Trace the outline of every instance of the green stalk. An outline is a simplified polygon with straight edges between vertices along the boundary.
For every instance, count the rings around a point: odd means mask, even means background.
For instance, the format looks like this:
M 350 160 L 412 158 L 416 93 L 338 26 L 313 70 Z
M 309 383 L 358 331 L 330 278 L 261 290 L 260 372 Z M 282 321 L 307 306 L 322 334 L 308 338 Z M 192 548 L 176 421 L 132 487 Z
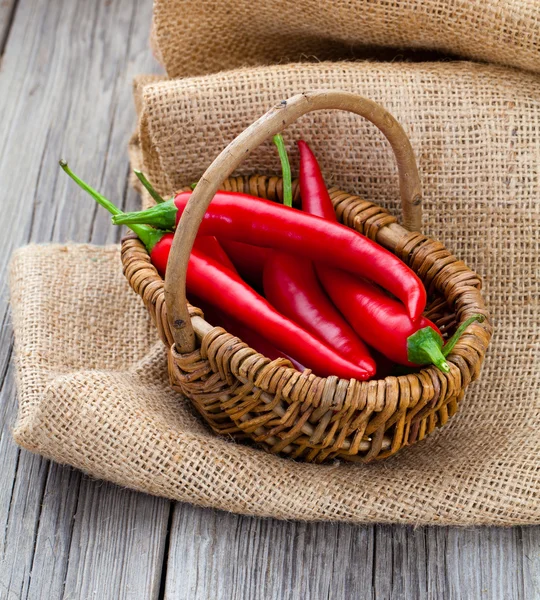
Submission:
M 134 169 L 135 174 L 141 183 L 158 205 L 166 201 L 160 196 L 160 195 L 153 187 L 144 174 L 141 170 Z
M 291 170 L 287 152 L 282 135 L 278 134 L 273 137 L 273 141 L 277 148 L 281 163 L 283 182 L 283 203 L 285 206 L 292 207 L 292 187 Z
M 460 338 L 465 331 L 472 323 L 476 321 L 482 323 L 485 319 L 484 315 L 479 314 L 471 317 L 461 324 L 453 335 L 446 343 L 442 348 L 442 352 L 445 357 L 449 355 Z
M 420 365 L 433 364 L 439 368 L 443 372 L 448 373 L 450 369 L 441 350 L 442 346 L 442 341 L 438 333 L 434 331 L 430 326 L 419 330 L 407 339 L 408 360 L 414 364 Z
M 448 364 L 445 359 L 450 353 L 466 329 L 475 321 L 481 322 L 485 320 L 484 315 L 474 315 L 461 324 L 453 335 L 444 345 L 438 333 L 430 327 L 426 327 L 417 331 L 407 339 L 408 360 L 412 363 L 419 365 L 433 364 L 438 367 L 441 371 L 448 373 L 450 369 Z
M 114 224 L 119 225 L 124 224 L 130 226 L 133 224 L 147 224 L 165 230 L 172 230 L 175 226 L 176 218 L 178 210 L 174 202 L 173 198 L 162 203 L 142 211 L 124 213 L 114 216 L 112 220 Z
M 64 172 L 72 179 L 96 201 L 100 205 L 113 215 L 113 219 L 124 214 L 121 210 L 110 201 L 90 186 L 71 171 L 66 161 L 60 159 L 59 163 Z M 146 225 L 131 225 L 127 225 L 141 240 L 145 245 L 149 252 L 153 249 L 157 242 L 161 239 L 165 232 L 153 228 Z

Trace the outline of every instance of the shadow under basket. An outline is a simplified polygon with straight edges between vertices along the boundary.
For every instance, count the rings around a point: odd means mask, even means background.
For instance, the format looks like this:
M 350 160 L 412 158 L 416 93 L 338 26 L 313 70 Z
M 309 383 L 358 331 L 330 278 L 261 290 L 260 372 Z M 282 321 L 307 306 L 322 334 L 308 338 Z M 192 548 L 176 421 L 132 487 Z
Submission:
M 256 444 L 272 453 L 313 462 L 321 462 L 335 458 L 363 462 L 387 458 L 406 446 L 422 440 L 456 413 L 467 386 L 478 377 L 491 334 L 491 327 L 481 294 L 481 279 L 438 242 L 410 229 L 421 228 L 420 186 L 413 153 L 405 134 L 393 117 L 378 105 L 353 94 L 318 91 L 296 96 L 274 108 L 231 143 L 201 178 L 212 185 L 199 184 L 189 201 L 200 210 L 180 223 L 175 238 L 166 278 L 178 276 L 171 268 L 181 254 L 189 256 L 193 237 L 217 188 L 282 201 L 282 179 L 266 176 L 228 177 L 245 154 L 242 143 L 252 148 L 306 112 L 320 108 L 339 108 L 361 114 L 377 125 L 390 141 L 398 161 L 405 228 L 384 208 L 336 188 L 330 189 L 330 195 L 339 221 L 381 244 L 409 265 L 425 284 L 429 299 L 425 315 L 436 323 L 445 336 L 451 335 L 458 325 L 474 314 L 486 315 L 483 322 L 470 325 L 447 358 L 451 371 L 445 374 L 432 365 L 414 373 L 363 382 L 332 377 L 320 378 L 309 371 L 299 372 L 285 359 L 269 360 L 220 327 L 215 327 L 205 321 L 201 310 L 185 301 L 185 271 L 177 286 L 181 292 L 166 300 L 166 284 L 152 264 L 145 246 L 135 237 L 124 238 L 122 245 L 122 260 L 125 274 L 131 286 L 142 298 L 168 350 L 168 370 L 172 387 L 187 396 L 215 433 Z M 179 306 L 194 331 L 194 347 L 186 349 L 185 342 L 170 324 L 178 322 L 176 313 L 171 315 Z M 296 181 L 293 186 L 295 201 L 299 201 Z

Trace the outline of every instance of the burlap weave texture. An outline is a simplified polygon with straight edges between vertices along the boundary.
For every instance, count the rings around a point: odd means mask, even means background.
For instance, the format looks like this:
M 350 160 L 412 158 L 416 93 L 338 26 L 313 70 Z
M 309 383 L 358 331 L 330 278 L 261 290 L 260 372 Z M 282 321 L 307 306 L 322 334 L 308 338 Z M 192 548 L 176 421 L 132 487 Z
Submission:
M 476 59 L 540 71 L 540 3 L 536 0 L 337 0 L 322 2 L 318 0 L 262 0 L 255 2 L 248 0 L 223 0 L 216 2 L 193 0 L 156 0 L 154 6 L 153 41 L 154 52 L 172 78 L 210 73 L 233 68 L 305 60 L 328 60 L 361 58 L 367 55 L 380 55 L 382 48 L 418 48 L 442 51 L 459 57 Z
M 486 299 L 494 319 L 495 333 L 480 380 L 471 386 L 458 413 L 445 428 L 386 462 L 368 465 L 309 465 L 286 460 L 212 436 L 185 400 L 168 389 L 164 354 L 141 303 L 122 277 L 117 247 L 35 246 L 18 251 L 12 267 L 12 295 L 21 409 L 14 433 L 19 444 L 57 460 L 72 464 L 93 475 L 154 494 L 243 513 L 287 518 L 381 522 L 508 525 L 540 522 L 539 492 L 540 412 L 539 233 L 540 81 L 538 76 L 503 68 L 468 64 L 394 65 L 340 63 L 315 65 L 282 65 L 176 81 L 145 80 L 135 87 L 140 115 L 140 138 L 132 141 L 132 157 L 138 167 L 142 165 L 164 194 L 195 180 L 228 141 L 278 100 L 305 89 L 336 88 L 359 92 L 383 104 L 405 126 L 416 152 L 424 186 L 426 234 L 440 240 L 484 277 Z M 310 115 L 285 132 L 287 143 L 301 135 L 313 145 L 328 181 L 398 211 L 397 173 L 387 143 L 372 125 L 344 112 Z M 242 167 L 242 172 L 279 172 L 274 148 L 269 144 L 255 152 Z

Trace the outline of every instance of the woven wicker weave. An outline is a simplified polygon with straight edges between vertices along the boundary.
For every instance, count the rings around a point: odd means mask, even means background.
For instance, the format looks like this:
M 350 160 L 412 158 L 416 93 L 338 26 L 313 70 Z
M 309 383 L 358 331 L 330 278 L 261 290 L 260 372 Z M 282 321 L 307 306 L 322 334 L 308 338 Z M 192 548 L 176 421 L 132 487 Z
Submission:
M 320 108 L 343 108 L 365 116 L 379 127 L 390 141 L 398 163 L 404 220 L 412 230 L 420 227 L 421 193 L 414 155 L 404 132 L 391 115 L 374 103 L 354 95 L 338 92 L 311 92 L 293 98 L 275 107 L 230 144 L 205 173 L 190 200 L 190 209 L 182 218 L 173 245 L 165 283 L 152 265 L 147 251 L 138 239 L 129 236 L 122 243 L 122 258 L 125 274 L 131 286 L 143 299 L 169 352 L 169 373 L 171 385 L 189 398 L 215 432 L 237 439 L 252 440 L 272 452 L 316 462 L 338 457 L 349 460 L 367 462 L 388 457 L 404 446 L 420 441 L 454 415 L 469 383 L 477 377 L 491 336 L 489 320 L 471 325 L 447 358 L 451 371 L 447 375 L 432 366 L 412 374 L 363 382 L 335 377 L 320 378 L 307 371 L 300 373 L 284 359 L 271 361 L 223 329 L 207 323 L 199 309 L 188 304 L 185 297 L 185 269 L 198 226 L 211 199 L 218 188 L 243 192 L 274 200 L 281 199 L 282 183 L 278 177 L 259 176 L 228 178 L 248 151 L 306 112 Z M 426 313 L 447 335 L 472 314 L 487 314 L 480 292 L 481 280 L 440 243 L 403 227 L 383 208 L 337 189 L 331 189 L 330 194 L 339 220 L 388 248 L 410 266 L 424 282 L 430 299 Z

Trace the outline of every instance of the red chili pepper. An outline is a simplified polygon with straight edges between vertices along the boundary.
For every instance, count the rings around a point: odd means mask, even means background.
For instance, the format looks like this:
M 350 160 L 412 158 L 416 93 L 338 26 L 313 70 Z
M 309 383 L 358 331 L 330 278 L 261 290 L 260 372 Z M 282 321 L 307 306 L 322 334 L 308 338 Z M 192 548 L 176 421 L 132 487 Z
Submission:
M 286 253 L 272 252 L 264 266 L 264 294 L 272 306 L 347 359 L 360 367 L 371 377 L 375 376 L 376 366 L 367 348 L 329 299 L 318 280 L 312 262 L 308 259 L 297 257 L 289 257 Z
M 302 371 L 306 368 L 293 358 L 281 352 L 264 338 L 256 334 L 252 330 L 208 303 L 194 297 L 191 301 L 197 306 L 203 310 L 206 318 L 222 327 L 232 334 L 238 337 L 244 342 L 257 351 L 272 360 L 279 358 L 285 358 L 290 361 L 297 370 Z M 237 271 L 229 256 L 215 237 L 202 236 L 197 238 L 195 243 L 198 250 L 236 273 Z M 150 254 L 152 263 L 163 277 L 165 272 L 174 234 L 166 233 L 153 248 Z M 257 250 L 268 254 L 268 250 L 238 243 L 231 242 L 235 251 L 242 250 L 242 258 L 246 254 L 245 250 L 249 250 L 247 256 L 253 256 Z M 259 279 L 262 274 L 262 268 L 259 264 Z
M 254 246 L 228 239 L 221 239 L 219 242 L 229 257 L 242 278 L 246 280 L 258 288 L 262 288 L 263 266 L 269 254 L 269 249 L 257 246 Z
M 265 263 L 274 252 L 267 248 L 262 248 L 226 240 L 220 242 L 243 278 L 260 281 L 261 285 L 263 280 L 262 275 L 264 271 L 266 279 L 270 276 L 264 270 Z M 300 268 L 286 278 L 288 262 L 284 260 L 285 264 L 279 284 L 275 285 L 268 281 L 265 290 L 266 296 L 272 305 L 285 315 L 295 320 L 298 324 L 307 329 L 305 319 L 297 319 L 287 312 L 288 305 L 303 292 L 297 290 L 296 280 L 303 277 L 304 271 Z M 230 319 L 225 321 L 220 314 L 218 322 L 230 332 L 237 336 L 261 353 L 271 358 L 278 357 L 271 352 L 273 347 L 264 340 L 255 336 L 248 339 L 248 335 L 236 324 Z M 381 352 L 373 349 L 372 358 L 375 363 L 377 376 L 384 377 L 390 373 L 392 362 Z M 280 288 L 287 279 L 291 285 L 290 293 L 285 295 L 281 300 L 276 297 L 280 294 Z M 313 270 L 313 263 L 305 259 L 299 259 L 306 263 L 308 269 Z M 304 370 L 291 357 L 284 355 L 300 370 Z M 306 306 L 306 302 L 300 302 L 301 306 L 297 312 L 302 315 L 302 311 Z M 311 320 L 309 316 L 306 320 L 317 322 L 317 317 Z M 329 302 L 328 298 L 325 293 L 325 302 Z M 202 307 L 206 315 L 207 309 Z M 268 346 L 262 346 L 265 341 Z
M 222 267 L 214 260 L 206 256 L 194 248 L 191 255 L 187 275 L 187 284 L 190 292 L 207 302 L 216 306 L 224 313 L 239 320 L 284 353 L 294 357 L 301 363 L 321 376 L 333 375 L 347 379 L 353 378 L 364 380 L 371 376 L 365 370 L 336 353 L 309 333 L 274 309 L 269 302 L 259 295 L 236 274 Z
M 131 230 L 138 235 L 148 249 L 152 263 L 163 277 L 164 276 L 174 234 L 161 230 L 136 225 L 135 227 L 130 226 Z M 196 242 L 198 249 L 211 256 L 226 267 L 235 272 L 235 267 L 227 254 L 214 236 L 199 236 Z M 125 215 L 122 211 L 106 198 L 73 173 L 65 161 L 61 160 L 60 165 L 63 170 L 83 189 L 90 195 L 103 207 L 114 216 Z M 160 203 L 164 202 L 141 172 L 135 171 L 137 176 L 156 201 Z
M 214 236 L 198 236 L 196 243 L 198 250 L 218 261 L 220 263 L 234 272 L 237 272 L 235 266 L 222 246 Z
M 218 192 L 214 197 L 199 229 L 199 235 L 214 235 L 219 239 L 231 239 L 253 245 L 273 248 L 308 258 L 335 268 L 341 268 L 374 281 L 392 293 L 405 303 L 412 319 L 419 318 L 425 306 L 426 294 L 422 283 L 413 271 L 391 253 L 362 235 L 345 226 L 303 213 L 293 208 L 281 206 L 267 200 L 230 192 Z M 182 192 L 172 200 L 143 211 L 113 217 L 114 224 L 125 224 L 146 223 L 164 229 L 172 228 L 184 210 L 191 192 Z
M 144 231 L 137 230 L 133 230 L 143 242 L 149 251 L 151 261 L 161 275 L 164 276 L 171 247 L 174 236 L 174 234 L 161 232 L 162 234 L 161 238 L 156 242 L 154 246 L 146 241 Z
M 320 376 L 334 375 L 346 379 L 366 379 L 370 376 L 359 366 L 350 362 L 328 347 L 302 328 L 278 312 L 261 296 L 242 280 L 238 274 L 202 253 L 195 244 L 190 257 L 187 275 L 187 286 L 190 293 L 215 306 L 224 313 L 238 320 L 284 353 L 291 356 Z M 173 234 L 142 224 L 130 224 L 129 226 L 139 237 L 148 249 L 152 261 L 156 261 L 156 269 L 166 269 Z M 114 215 L 121 216 L 122 212 L 107 199 L 73 174 L 65 162 L 61 161 L 62 169 L 101 205 Z
M 161 237 L 152 247 L 152 240 L 148 244 L 145 240 L 145 236 L 153 236 L 153 231 L 160 231 L 151 229 L 151 231 L 134 230 L 146 246 L 151 248 L 150 253 L 151 262 L 163 277 L 166 271 L 167 263 L 174 236 L 174 234 L 161 232 Z M 197 238 L 195 245 L 199 251 L 211 257 L 225 267 L 236 273 L 235 267 L 215 237 L 207 236 L 202 236 Z
M 206 318 L 222 327 L 232 334 L 238 337 L 244 342 L 257 351 L 272 360 L 279 358 L 287 358 L 297 370 L 302 371 L 306 368 L 292 357 L 280 351 L 263 337 L 257 334 L 250 328 L 230 316 L 223 313 L 219 308 L 196 297 L 189 300 L 203 310 Z M 213 237 L 206 236 L 197 238 L 195 247 L 203 254 L 207 256 L 236 273 L 236 269 L 217 240 Z M 173 233 L 165 233 L 151 251 L 150 256 L 152 263 L 163 277 L 164 276 L 174 235 Z
M 352 327 L 364 341 L 378 350 L 393 361 L 400 364 L 414 366 L 408 359 L 407 338 L 424 327 L 431 327 L 442 338 L 437 326 L 423 316 L 415 323 L 410 319 L 399 302 L 391 298 L 378 288 L 366 281 L 358 279 L 343 271 L 337 270 L 332 270 L 322 266 L 317 271 L 323 285 L 329 294 L 332 300 L 345 317 Z M 439 357 L 433 357 L 434 364 L 440 359 L 445 360 L 441 353 Z
M 263 286 L 265 295 L 274 308 L 291 319 L 349 360 L 363 368 L 372 378 L 375 374 L 376 366 L 367 348 L 329 299 L 318 280 L 312 261 L 304 257 L 292 255 L 274 250 L 270 252 L 264 264 Z M 284 202 L 287 206 L 292 206 L 292 188 L 289 162 L 283 138 L 279 135 L 274 137 L 281 159 L 283 174 Z
M 442 336 L 437 326 L 424 316 L 413 322 L 401 304 L 367 281 L 356 278 L 339 269 L 331 269 L 319 263 L 316 268 L 322 284 L 334 303 L 360 337 L 367 343 L 395 362 L 410 366 L 432 363 L 444 371 L 450 371 L 445 358 L 466 326 L 466 324 L 443 346 Z M 300 173 L 299 182 L 303 210 L 326 219 L 337 220 L 329 194 L 326 188 L 318 162 L 307 144 L 301 140 L 298 144 L 300 152 Z M 474 316 L 468 323 L 479 318 Z
M 305 141 L 301 140 L 296 143 L 299 149 L 300 158 L 299 181 L 302 204 L 302 210 L 308 213 L 328 220 L 337 222 L 337 218 L 333 206 L 332 202 L 324 181 L 320 167 L 313 153 L 308 145 Z

